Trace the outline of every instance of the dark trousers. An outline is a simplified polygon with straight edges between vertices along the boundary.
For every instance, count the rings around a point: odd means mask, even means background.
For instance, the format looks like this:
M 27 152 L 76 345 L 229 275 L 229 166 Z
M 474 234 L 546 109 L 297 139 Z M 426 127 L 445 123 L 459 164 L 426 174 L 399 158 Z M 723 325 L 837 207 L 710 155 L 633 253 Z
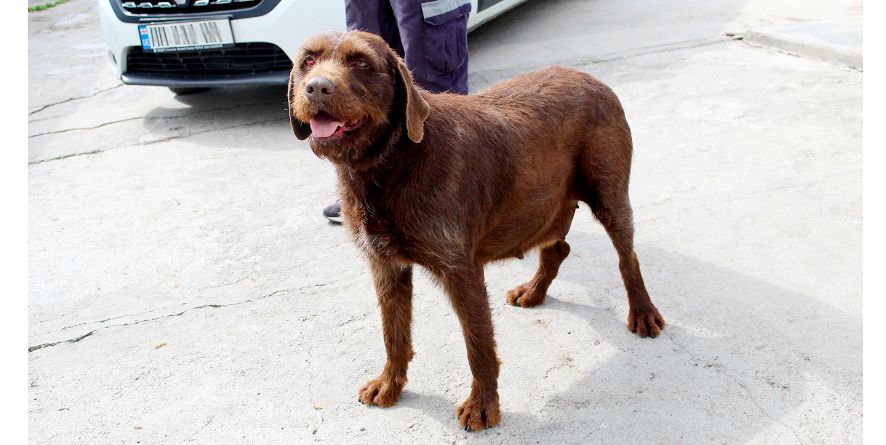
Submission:
M 471 7 L 469 0 L 439 0 L 422 2 L 418 0 L 345 0 L 348 29 L 365 31 L 380 35 L 396 51 L 404 58 L 416 81 L 422 87 L 433 92 L 442 92 L 446 91 L 464 94 L 468 92 L 467 76 L 468 72 L 467 20 Z

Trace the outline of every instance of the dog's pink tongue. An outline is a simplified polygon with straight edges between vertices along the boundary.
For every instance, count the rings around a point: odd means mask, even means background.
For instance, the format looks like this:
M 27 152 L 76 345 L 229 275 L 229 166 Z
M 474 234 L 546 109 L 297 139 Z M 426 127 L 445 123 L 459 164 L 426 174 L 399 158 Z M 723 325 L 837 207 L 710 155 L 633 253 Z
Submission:
M 314 136 L 323 138 L 328 137 L 335 133 L 338 127 L 346 125 L 343 122 L 335 120 L 329 116 L 317 116 L 310 119 L 310 126 Z

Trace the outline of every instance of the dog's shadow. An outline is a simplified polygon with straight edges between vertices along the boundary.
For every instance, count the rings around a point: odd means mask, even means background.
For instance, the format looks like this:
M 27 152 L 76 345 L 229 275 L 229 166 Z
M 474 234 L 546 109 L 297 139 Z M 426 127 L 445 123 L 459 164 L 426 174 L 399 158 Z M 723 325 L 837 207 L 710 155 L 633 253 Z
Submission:
M 491 267 L 487 275 L 503 367 L 499 383 L 503 418 L 500 426 L 472 436 L 455 429 L 453 398 L 432 393 L 404 391 L 398 408 L 419 411 L 439 423 L 446 439 L 486 442 L 532 443 L 643 442 L 741 442 L 764 436 L 776 441 L 807 441 L 794 426 L 802 419 L 825 412 L 808 412 L 836 398 L 850 407 L 841 433 L 850 434 L 860 428 L 861 418 L 850 413 L 861 408 L 861 320 L 778 285 L 649 245 L 636 246 L 649 291 L 669 324 L 659 339 L 641 339 L 625 329 L 627 303 L 611 244 L 605 234 L 575 231 L 567 237 L 575 253 L 564 263 L 544 305 L 529 310 L 505 305 L 504 292 L 515 284 L 514 277 L 530 278 L 537 264 L 535 257 Z
M 450 399 L 435 393 L 419 393 L 410 391 L 407 386 L 401 395 L 395 409 L 412 410 L 420 412 L 436 421 L 442 429 L 462 437 L 471 438 L 476 436 L 485 437 L 497 437 L 507 429 L 519 428 L 519 425 L 530 425 L 539 423 L 539 419 L 526 413 L 515 411 L 502 411 L 502 421 L 499 427 L 486 430 L 478 433 L 474 432 L 463 432 L 459 430 L 455 415 L 457 406 Z

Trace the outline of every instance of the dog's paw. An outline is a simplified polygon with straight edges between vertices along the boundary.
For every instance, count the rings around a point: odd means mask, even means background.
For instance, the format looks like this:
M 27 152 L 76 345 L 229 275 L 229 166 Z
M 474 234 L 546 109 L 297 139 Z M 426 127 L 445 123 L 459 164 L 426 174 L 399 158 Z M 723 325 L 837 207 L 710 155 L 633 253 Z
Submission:
M 359 391 L 359 399 L 362 404 L 375 405 L 381 407 L 387 407 L 395 404 L 403 388 L 403 384 L 398 383 L 397 380 L 378 377 L 364 384 Z
M 665 320 L 653 305 L 648 308 L 634 310 L 633 308 L 629 310 L 627 327 L 630 331 L 635 333 L 641 337 L 657 337 L 665 326 Z
M 528 283 L 524 283 L 513 289 L 508 292 L 506 297 L 508 304 L 525 308 L 533 307 L 543 303 L 546 295 L 542 292 L 539 292 L 534 286 L 530 286 Z
M 501 419 L 497 394 L 492 400 L 486 401 L 477 397 L 472 394 L 456 411 L 458 422 L 466 431 L 480 431 L 486 428 L 491 428 L 496 426 L 500 423 Z

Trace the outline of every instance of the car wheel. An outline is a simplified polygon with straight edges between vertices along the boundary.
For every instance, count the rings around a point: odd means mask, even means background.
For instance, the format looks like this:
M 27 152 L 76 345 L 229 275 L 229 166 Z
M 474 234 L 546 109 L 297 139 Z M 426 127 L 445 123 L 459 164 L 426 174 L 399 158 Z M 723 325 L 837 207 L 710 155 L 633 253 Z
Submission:
M 209 90 L 211 88 L 197 87 L 169 87 L 169 90 L 175 94 L 180 96 L 183 95 L 187 95 L 201 93 Z

